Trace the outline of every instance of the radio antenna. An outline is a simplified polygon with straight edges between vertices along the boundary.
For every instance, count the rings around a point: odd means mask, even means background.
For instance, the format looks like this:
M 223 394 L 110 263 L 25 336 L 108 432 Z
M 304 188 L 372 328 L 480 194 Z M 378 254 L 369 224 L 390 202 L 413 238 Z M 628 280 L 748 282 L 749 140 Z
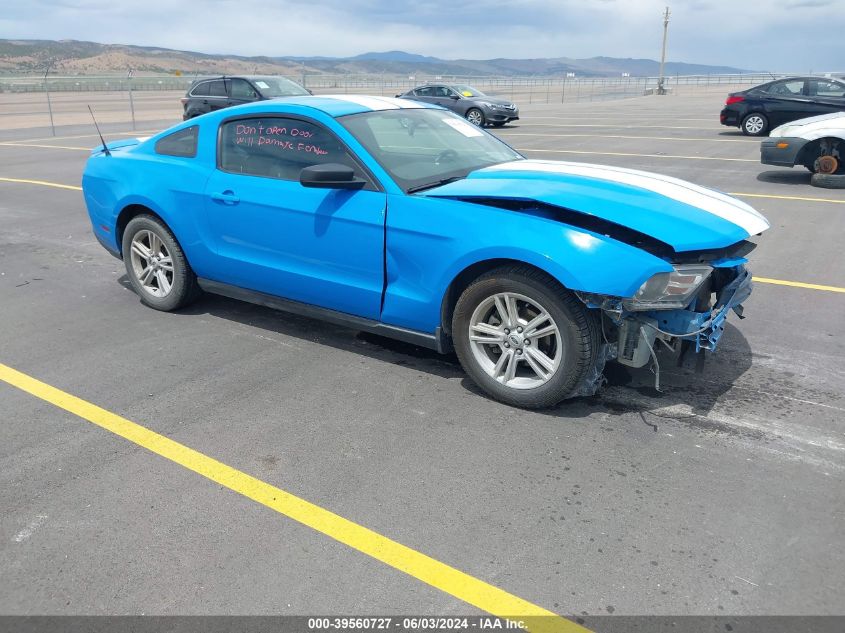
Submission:
M 109 156 L 112 154 L 108 148 L 104 139 L 94 116 L 91 108 L 89 103 L 87 106 L 91 115 L 96 129 L 103 146 L 103 150 L 105 155 Z

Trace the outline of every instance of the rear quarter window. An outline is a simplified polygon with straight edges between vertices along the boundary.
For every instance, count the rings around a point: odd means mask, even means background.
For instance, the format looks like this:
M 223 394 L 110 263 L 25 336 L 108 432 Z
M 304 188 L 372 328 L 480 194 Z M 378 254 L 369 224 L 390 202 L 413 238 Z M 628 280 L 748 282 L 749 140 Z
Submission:
M 198 126 L 194 125 L 174 132 L 158 140 L 155 145 L 155 150 L 156 154 L 179 157 L 195 157 L 197 152 Z
M 195 86 L 191 91 L 191 96 L 209 96 L 209 90 L 210 84 L 209 80 L 204 82 L 201 82 Z
M 226 86 L 223 80 L 217 80 L 209 82 L 209 96 L 216 97 L 226 97 L 227 95 Z

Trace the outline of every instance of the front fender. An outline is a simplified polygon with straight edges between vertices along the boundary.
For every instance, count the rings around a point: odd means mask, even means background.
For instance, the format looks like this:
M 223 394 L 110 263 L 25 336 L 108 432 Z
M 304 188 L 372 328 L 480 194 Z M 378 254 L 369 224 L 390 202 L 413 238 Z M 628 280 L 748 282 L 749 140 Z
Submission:
M 572 290 L 618 296 L 631 296 L 647 278 L 656 273 L 672 271 L 671 264 L 644 251 L 607 237 L 572 227 L 554 220 L 525 213 L 452 200 L 407 196 L 388 196 L 386 255 L 387 280 L 382 318 L 382 322 L 432 333 L 440 324 L 441 303 L 452 281 L 467 268 L 484 261 L 506 259 L 530 264 L 546 272 Z

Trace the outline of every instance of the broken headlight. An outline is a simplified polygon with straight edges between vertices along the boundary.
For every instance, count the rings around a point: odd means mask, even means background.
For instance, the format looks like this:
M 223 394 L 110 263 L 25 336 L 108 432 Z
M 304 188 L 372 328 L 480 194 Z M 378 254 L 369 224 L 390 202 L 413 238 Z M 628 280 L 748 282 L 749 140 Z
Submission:
M 687 306 L 703 282 L 708 278 L 712 271 L 711 266 L 698 264 L 676 264 L 673 272 L 656 274 L 643 283 L 632 298 L 623 300 L 623 307 L 630 311 L 658 310 L 667 309 L 682 309 Z

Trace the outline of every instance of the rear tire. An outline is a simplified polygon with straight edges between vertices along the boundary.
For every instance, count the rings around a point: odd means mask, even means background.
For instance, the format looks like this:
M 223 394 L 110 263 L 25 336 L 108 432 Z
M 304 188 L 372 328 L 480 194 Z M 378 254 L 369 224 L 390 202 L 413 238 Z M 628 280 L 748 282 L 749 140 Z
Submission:
M 845 174 L 829 174 L 815 173 L 811 178 L 811 184 L 817 187 L 831 189 L 845 189 Z
M 514 406 L 532 409 L 550 407 L 576 394 L 596 362 L 600 341 L 597 319 L 577 298 L 550 276 L 533 268 L 515 265 L 496 269 L 481 276 L 465 289 L 458 300 L 452 319 L 452 334 L 457 355 L 466 373 L 484 391 L 495 399 Z
M 128 278 L 134 290 L 144 304 L 157 310 L 172 311 L 185 306 L 197 299 L 201 294 L 196 277 L 174 235 L 160 220 L 151 215 L 144 214 L 135 217 L 127 224 L 122 241 L 122 252 Z
M 768 120 L 764 114 L 754 112 L 743 118 L 740 127 L 743 134 L 750 136 L 762 136 L 767 134 L 769 125 Z

